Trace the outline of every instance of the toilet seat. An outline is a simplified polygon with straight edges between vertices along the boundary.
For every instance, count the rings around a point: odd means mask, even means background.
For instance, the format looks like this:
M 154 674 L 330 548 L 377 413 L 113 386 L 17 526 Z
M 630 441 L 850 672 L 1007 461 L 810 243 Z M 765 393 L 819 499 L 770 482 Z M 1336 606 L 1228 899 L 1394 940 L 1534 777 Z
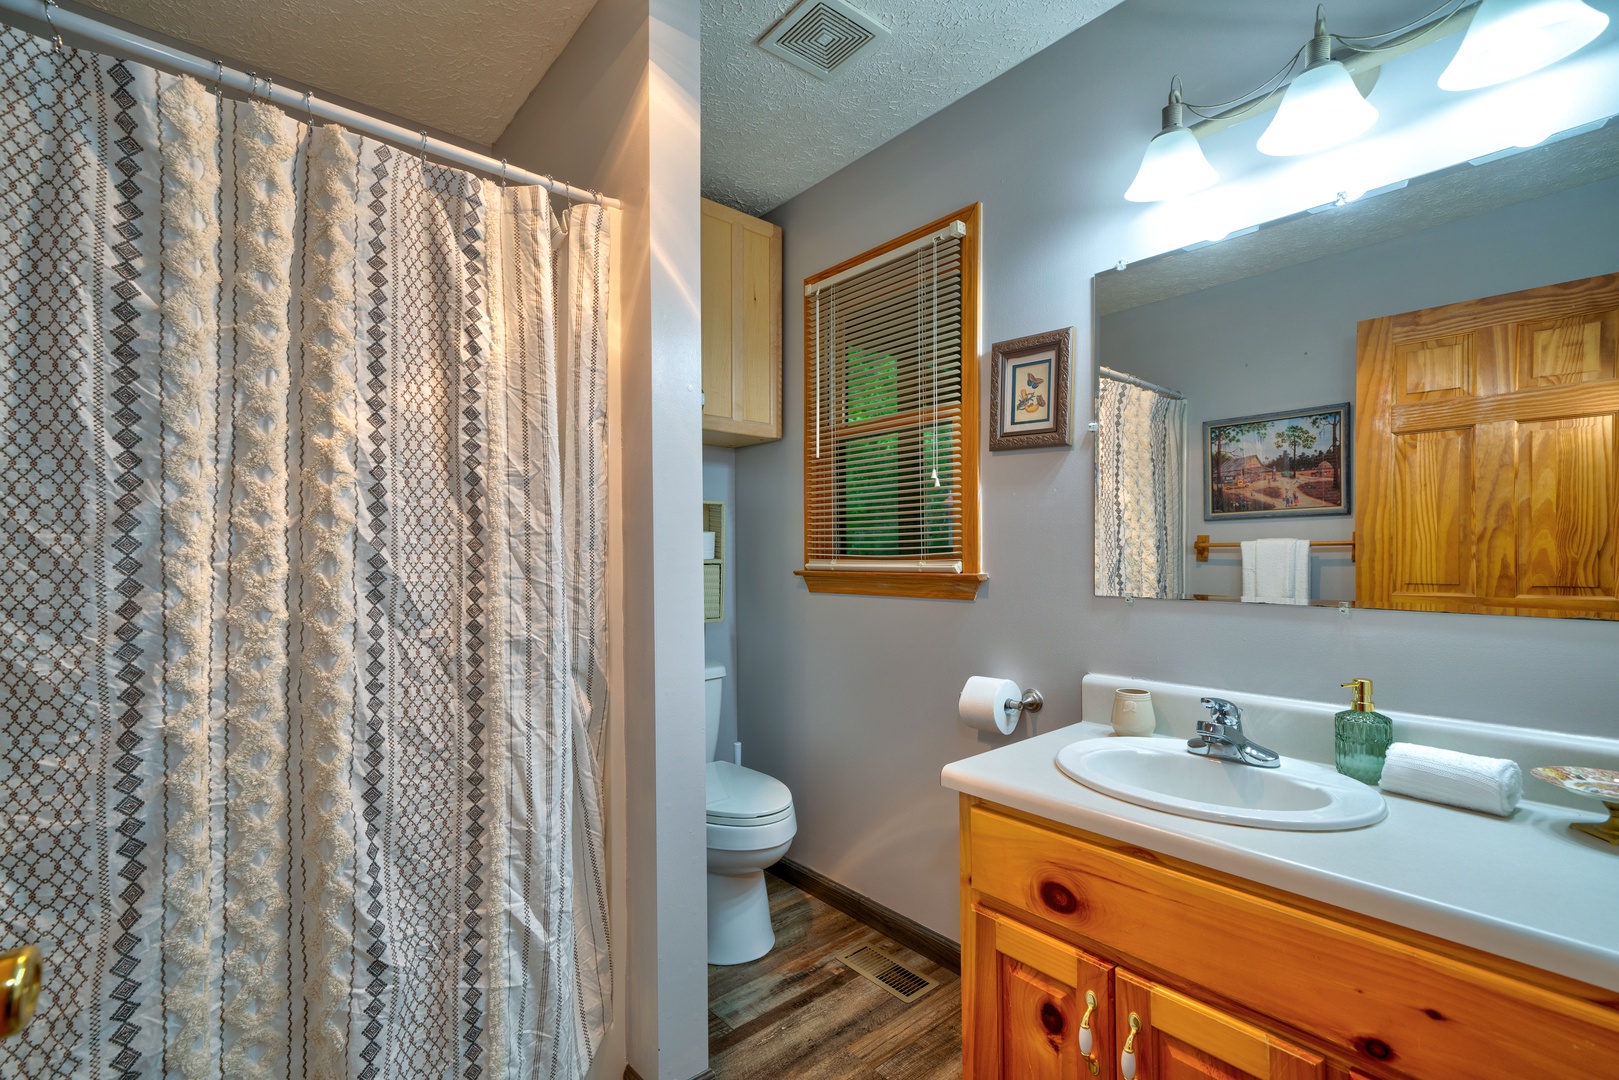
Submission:
M 747 827 L 764 825 L 783 820 L 792 810 L 792 796 L 787 786 L 771 776 L 725 761 L 707 762 L 705 779 L 707 820 L 714 824 Z
M 707 762 L 706 772 L 707 806 L 706 823 L 707 847 L 716 851 L 762 851 L 790 841 L 796 832 L 796 821 L 790 790 L 776 778 L 727 762 Z

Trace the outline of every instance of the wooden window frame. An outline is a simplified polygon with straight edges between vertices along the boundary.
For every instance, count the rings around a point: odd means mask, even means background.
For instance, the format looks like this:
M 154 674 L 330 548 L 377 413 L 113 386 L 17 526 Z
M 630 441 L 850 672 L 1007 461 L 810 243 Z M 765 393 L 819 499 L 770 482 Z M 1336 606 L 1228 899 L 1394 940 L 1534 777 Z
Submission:
M 943 229 L 955 220 L 965 223 L 967 233 L 962 239 L 960 393 L 961 511 L 962 571 L 957 573 L 904 570 L 836 569 L 796 569 L 811 593 L 825 593 L 963 600 L 975 600 L 980 584 L 988 578 L 982 564 L 979 477 L 979 440 L 980 384 L 978 358 L 981 203 L 974 203 L 804 279 L 808 287 Z M 804 492 L 804 563 L 810 562 L 811 489 L 808 482 L 812 435 L 817 421 L 812 385 L 816 328 L 813 298 L 804 295 L 805 456 L 802 477 Z

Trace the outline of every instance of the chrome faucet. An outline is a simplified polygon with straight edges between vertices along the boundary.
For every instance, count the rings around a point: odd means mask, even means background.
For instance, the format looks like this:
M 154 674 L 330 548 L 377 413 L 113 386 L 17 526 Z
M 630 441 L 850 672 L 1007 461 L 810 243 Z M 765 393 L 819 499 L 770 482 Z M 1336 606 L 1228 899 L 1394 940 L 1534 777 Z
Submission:
M 1210 718 L 1197 721 L 1198 736 L 1188 741 L 1188 752 L 1212 758 L 1265 768 L 1277 768 L 1280 763 L 1277 753 L 1247 739 L 1242 729 L 1240 708 L 1228 700 L 1203 696 L 1201 703 L 1210 713 Z

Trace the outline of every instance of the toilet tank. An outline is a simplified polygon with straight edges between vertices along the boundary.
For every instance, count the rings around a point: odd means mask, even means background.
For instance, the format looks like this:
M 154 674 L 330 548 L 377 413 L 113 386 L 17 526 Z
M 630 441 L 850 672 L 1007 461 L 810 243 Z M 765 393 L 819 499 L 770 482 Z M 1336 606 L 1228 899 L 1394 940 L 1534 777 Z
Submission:
M 707 761 L 716 760 L 722 702 L 722 691 L 726 670 L 722 664 L 708 664 L 705 668 L 705 711 L 707 746 Z

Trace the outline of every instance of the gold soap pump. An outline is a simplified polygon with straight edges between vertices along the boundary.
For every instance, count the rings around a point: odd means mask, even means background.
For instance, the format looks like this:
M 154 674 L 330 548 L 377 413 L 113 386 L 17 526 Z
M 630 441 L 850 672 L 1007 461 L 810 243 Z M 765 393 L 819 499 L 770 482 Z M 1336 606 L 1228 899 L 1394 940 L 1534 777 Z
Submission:
M 1340 685 L 1354 690 L 1353 705 L 1335 715 L 1335 761 L 1338 772 L 1374 786 L 1380 778 L 1387 750 L 1393 740 L 1392 723 L 1389 717 L 1376 711 L 1372 698 L 1372 679 L 1356 678 Z

